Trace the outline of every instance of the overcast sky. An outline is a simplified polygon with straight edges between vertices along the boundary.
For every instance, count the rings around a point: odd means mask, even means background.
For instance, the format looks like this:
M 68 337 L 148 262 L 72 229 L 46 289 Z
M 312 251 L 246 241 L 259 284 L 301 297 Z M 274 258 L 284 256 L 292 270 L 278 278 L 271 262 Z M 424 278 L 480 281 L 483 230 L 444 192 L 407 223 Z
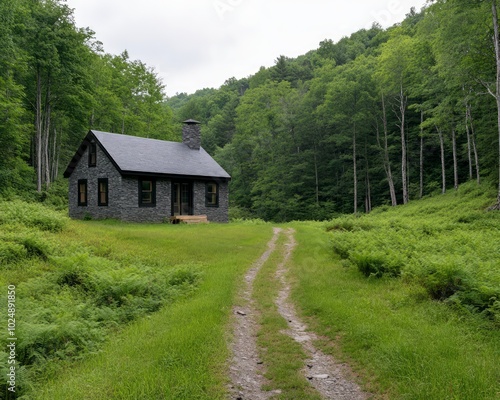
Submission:
M 96 38 L 102 42 L 107 53 L 119 54 L 126 49 L 133 60 L 138 59 L 154 69 L 162 79 L 168 97 L 183 92 L 192 93 L 199 89 L 210 87 L 219 88 L 226 79 L 233 77 L 240 79 L 256 73 L 261 66 L 270 67 L 280 55 L 295 57 L 317 48 L 322 40 L 331 38 L 334 42 L 362 28 L 370 28 L 373 22 L 377 22 L 385 28 L 403 20 L 413 5 L 419 12 L 427 0 L 187 0 L 67 0 L 67 4 L 75 10 L 76 25 L 80 27 L 90 27 L 96 34 Z

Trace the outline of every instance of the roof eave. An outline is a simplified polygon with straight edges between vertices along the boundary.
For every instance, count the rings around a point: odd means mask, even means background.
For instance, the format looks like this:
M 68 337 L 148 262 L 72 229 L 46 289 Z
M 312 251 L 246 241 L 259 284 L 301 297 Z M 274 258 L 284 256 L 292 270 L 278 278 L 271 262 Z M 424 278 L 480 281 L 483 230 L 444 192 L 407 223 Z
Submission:
M 69 178 L 80 160 L 88 145 L 93 139 L 99 146 L 99 147 L 105 154 L 117 170 L 118 172 L 122 173 L 122 171 L 116 162 L 99 140 L 92 130 L 89 131 L 83 140 L 80 146 L 70 162 L 63 175 L 65 178 Z
M 202 180 L 211 180 L 228 181 L 232 180 L 230 176 L 210 176 L 194 175 L 174 174 L 153 172 L 137 171 L 121 171 L 122 176 L 143 176 L 163 178 L 176 179 Z
M 82 141 L 78 149 L 75 154 L 72 158 L 66 169 L 63 174 L 64 179 L 65 178 L 69 178 L 73 172 L 84 153 L 90 142 L 90 138 L 94 136 L 91 131 L 89 131 Z

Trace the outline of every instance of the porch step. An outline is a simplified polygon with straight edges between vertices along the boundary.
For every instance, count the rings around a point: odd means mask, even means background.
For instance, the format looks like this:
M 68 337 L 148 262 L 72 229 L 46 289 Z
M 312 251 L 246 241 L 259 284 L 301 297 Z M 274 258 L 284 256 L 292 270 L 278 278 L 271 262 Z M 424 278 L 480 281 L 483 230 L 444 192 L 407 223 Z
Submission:
M 208 223 L 208 219 L 206 215 L 177 215 L 179 216 L 174 216 L 170 217 L 170 220 L 172 224 L 184 223 L 189 224 Z

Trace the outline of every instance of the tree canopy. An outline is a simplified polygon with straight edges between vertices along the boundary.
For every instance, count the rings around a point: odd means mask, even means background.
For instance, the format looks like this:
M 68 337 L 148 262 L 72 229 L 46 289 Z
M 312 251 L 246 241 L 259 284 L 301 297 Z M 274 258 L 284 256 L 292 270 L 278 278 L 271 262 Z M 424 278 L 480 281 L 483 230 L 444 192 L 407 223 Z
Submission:
M 419 12 L 413 8 L 402 22 L 384 30 L 376 24 L 369 30 L 363 29 L 336 42 L 328 38 L 320 42 L 317 49 L 295 59 L 280 55 L 271 68 L 263 67 L 253 75 L 230 87 L 226 85 L 211 93 L 196 93 L 183 100 L 199 104 L 198 115 L 204 117 L 207 145 L 232 175 L 231 199 L 240 214 L 281 221 L 295 219 L 328 218 L 336 213 L 369 212 L 374 206 L 402 204 L 437 191 L 445 192 L 468 180 L 481 181 L 481 176 L 500 184 L 499 128 L 500 102 L 500 52 L 496 1 L 434 0 Z M 223 93 L 226 100 L 213 107 L 213 100 Z M 174 112 L 180 115 L 188 108 L 184 105 Z M 167 103 L 174 104 L 179 100 L 174 98 Z
M 72 10 L 61 0 L 5 0 L 0 3 L 0 142 L 3 152 L 0 162 L 0 194 L 5 196 L 14 193 L 33 193 L 33 183 L 38 192 L 45 190 L 57 179 L 88 129 L 96 129 L 173 140 L 172 112 L 165 104 L 164 86 L 155 71 L 140 61 L 130 59 L 126 51 L 119 55 L 106 54 L 91 30 L 78 28 L 75 24 Z
M 4 152 L 0 162 L 0 194 L 43 191 L 57 178 L 89 128 L 168 140 L 179 140 L 179 122 L 191 117 L 202 122 L 202 144 L 232 175 L 230 194 L 234 215 L 259 217 L 267 220 L 324 219 L 339 213 L 369 212 L 374 206 L 403 204 L 431 193 L 447 191 L 468 180 L 476 180 L 481 186 L 494 182 L 500 186 L 500 42 L 496 0 L 433 0 L 421 11 L 413 9 L 402 22 L 384 30 L 376 24 L 335 42 L 327 37 L 314 49 L 296 58 L 278 55 L 273 66 L 260 68 L 254 75 L 239 79 L 231 77 L 219 88 L 202 89 L 191 95 L 183 93 L 166 99 L 163 83 L 155 71 L 139 60 L 131 60 L 126 50 L 117 55 L 107 54 L 93 32 L 76 27 L 72 13 L 62 0 L 4 0 L 0 5 L 0 146 Z

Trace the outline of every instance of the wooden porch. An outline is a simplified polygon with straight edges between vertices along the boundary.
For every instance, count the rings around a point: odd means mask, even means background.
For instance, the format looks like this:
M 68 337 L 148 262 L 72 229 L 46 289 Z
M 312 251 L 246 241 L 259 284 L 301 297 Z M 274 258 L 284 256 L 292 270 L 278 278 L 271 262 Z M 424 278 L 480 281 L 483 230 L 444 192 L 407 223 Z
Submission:
M 191 224 L 208 223 L 208 220 L 207 215 L 176 215 L 178 216 L 174 216 L 170 217 L 170 222 L 173 224 L 185 223 L 186 224 Z

